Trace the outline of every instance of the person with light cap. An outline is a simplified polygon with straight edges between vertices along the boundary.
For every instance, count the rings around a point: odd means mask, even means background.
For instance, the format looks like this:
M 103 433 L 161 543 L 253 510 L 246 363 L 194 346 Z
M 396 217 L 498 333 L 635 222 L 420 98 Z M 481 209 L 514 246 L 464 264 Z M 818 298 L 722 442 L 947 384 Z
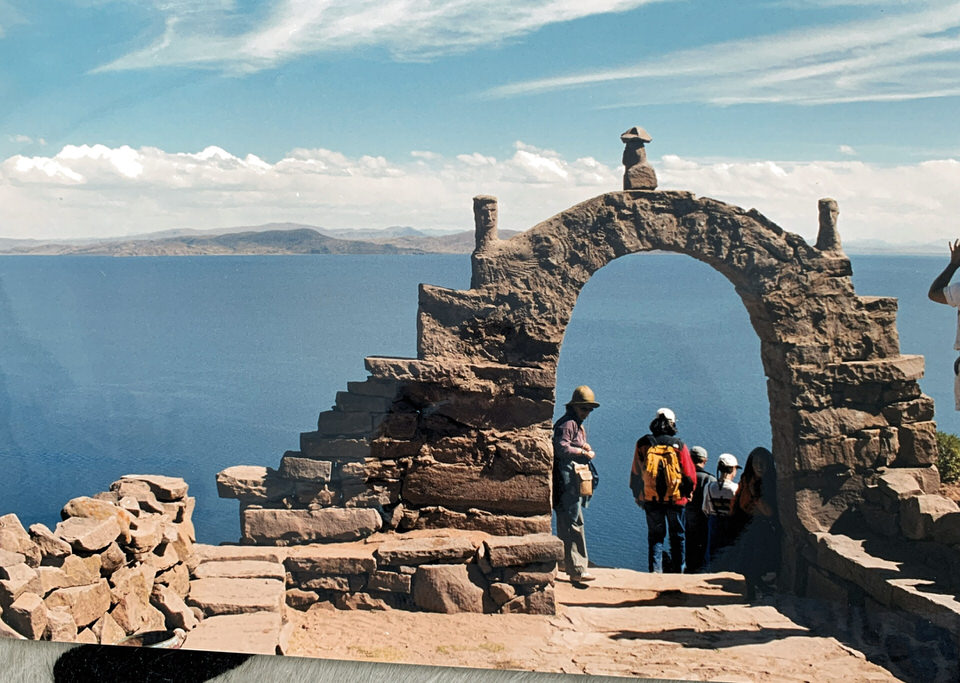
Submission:
M 960 282 L 951 284 L 950 281 L 960 266 L 960 239 L 948 244 L 950 256 L 949 263 L 935 279 L 928 290 L 928 298 L 935 302 L 948 305 L 958 309 L 957 333 L 955 338 L 954 349 L 960 351 Z M 960 357 L 953 363 L 955 409 L 960 411 Z
M 575 388 L 571 399 L 566 405 L 566 413 L 554 424 L 553 437 L 554 465 L 553 470 L 553 504 L 557 517 L 557 535 L 564 544 L 564 570 L 573 582 L 592 581 L 595 577 L 587 571 L 588 566 L 583 509 L 586 501 L 581 494 L 581 478 L 577 472 L 577 465 L 589 464 L 593 473 L 592 463 L 595 453 L 587 441 L 585 429 L 583 423 L 590 413 L 599 406 L 595 399 L 594 393 L 586 384 Z
M 683 573 L 685 566 L 685 507 L 696 485 L 696 471 L 687 446 L 677 437 L 676 416 L 670 408 L 660 408 L 649 427 L 651 431 L 636 442 L 630 478 L 630 487 L 637 503 L 645 510 L 648 533 L 648 570 L 654 573 Z M 670 551 L 665 553 L 664 545 L 669 529 Z
M 708 451 L 701 446 L 694 446 L 689 449 L 696 472 L 696 486 L 685 508 L 685 538 L 686 546 L 685 557 L 687 574 L 699 571 L 705 566 L 708 539 L 707 518 L 703 510 L 703 493 L 709 483 L 715 481 L 715 477 L 706 470 L 706 465 L 708 458 Z
M 736 495 L 738 487 L 733 480 L 740 467 L 735 456 L 729 453 L 722 453 L 718 459 L 717 478 L 706 487 L 703 496 L 702 509 L 707 518 L 708 538 L 707 545 L 706 565 L 709 569 L 721 551 L 735 540 L 737 530 L 731 513 L 732 503 Z

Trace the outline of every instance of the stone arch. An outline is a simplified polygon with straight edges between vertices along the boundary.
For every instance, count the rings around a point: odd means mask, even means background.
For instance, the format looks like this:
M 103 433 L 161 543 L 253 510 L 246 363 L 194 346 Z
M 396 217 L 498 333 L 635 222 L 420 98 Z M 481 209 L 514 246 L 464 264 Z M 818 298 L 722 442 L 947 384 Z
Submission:
M 484 363 L 540 369 L 554 381 L 560 346 L 580 289 L 597 270 L 622 255 L 657 250 L 684 253 L 716 269 L 734 285 L 761 343 L 761 359 L 767 379 L 773 446 L 781 477 L 782 511 L 787 528 L 797 533 L 826 531 L 858 502 L 869 479 L 883 466 L 928 466 L 935 451 L 932 399 L 922 395 L 916 380 L 923 374 L 923 358 L 899 355 L 895 298 L 857 296 L 852 285 L 850 260 L 837 248 L 818 249 L 757 213 L 687 192 L 639 191 L 613 192 L 588 200 L 507 241 L 491 240 L 481 212 L 477 213 L 478 249 L 473 253 L 471 290 L 455 291 L 422 285 L 418 326 L 418 355 L 423 361 Z M 545 387 L 526 386 L 516 390 L 531 392 Z

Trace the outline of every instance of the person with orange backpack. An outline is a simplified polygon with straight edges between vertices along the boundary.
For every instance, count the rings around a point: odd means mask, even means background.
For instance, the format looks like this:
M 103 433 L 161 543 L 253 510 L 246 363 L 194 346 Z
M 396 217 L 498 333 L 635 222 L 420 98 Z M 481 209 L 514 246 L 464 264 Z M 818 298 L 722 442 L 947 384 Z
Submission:
M 636 443 L 630 478 L 630 487 L 636 502 L 645 511 L 648 530 L 648 568 L 651 573 L 683 573 L 685 565 L 685 537 L 684 508 L 696 485 L 696 470 L 687 447 L 677 436 L 676 415 L 668 408 L 660 408 L 650 426 L 650 433 L 640 438 Z M 664 543 L 669 528 L 670 548 L 668 553 L 664 553 Z

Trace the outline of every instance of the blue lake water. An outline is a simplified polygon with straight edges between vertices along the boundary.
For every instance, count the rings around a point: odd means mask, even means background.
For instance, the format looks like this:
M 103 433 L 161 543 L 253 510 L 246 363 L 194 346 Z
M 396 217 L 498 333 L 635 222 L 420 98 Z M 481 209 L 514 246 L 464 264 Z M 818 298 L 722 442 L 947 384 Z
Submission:
M 215 473 L 235 463 L 277 466 L 283 451 L 297 448 L 299 432 L 315 429 L 317 413 L 330 407 L 337 391 L 366 376 L 362 358 L 369 355 L 415 356 L 417 285 L 422 282 L 461 289 L 469 285 L 469 257 L 463 256 L 314 256 L 133 258 L 85 257 L 0 257 L 0 513 L 16 512 L 24 523 L 56 524 L 60 506 L 70 498 L 102 490 L 124 473 L 147 472 L 184 476 L 198 500 L 195 521 L 200 541 L 215 543 L 239 538 L 238 503 L 216 498 Z M 646 568 L 645 525 L 625 486 L 633 445 L 660 405 L 674 408 L 684 440 L 708 448 L 711 467 L 722 450 L 742 456 L 753 447 L 770 441 L 769 412 L 757 338 L 734 288 L 720 274 L 687 256 L 640 253 L 617 260 L 595 275 L 581 293 L 565 338 L 558 373 L 558 403 L 565 403 L 576 384 L 588 383 L 602 405 L 586 422 L 603 482 L 586 513 L 590 556 L 598 564 Z M 920 386 L 937 401 L 940 429 L 960 432 L 960 421 L 952 406 L 952 369 L 956 313 L 926 300 L 926 290 L 946 257 L 852 257 L 857 293 L 900 297 L 899 327 L 902 352 L 926 355 L 927 374 Z

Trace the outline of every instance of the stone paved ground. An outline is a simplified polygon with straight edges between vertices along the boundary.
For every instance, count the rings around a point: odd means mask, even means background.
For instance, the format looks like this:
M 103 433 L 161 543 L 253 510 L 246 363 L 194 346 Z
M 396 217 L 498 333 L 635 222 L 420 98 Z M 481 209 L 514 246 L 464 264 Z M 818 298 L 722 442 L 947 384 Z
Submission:
M 335 611 L 315 606 L 305 613 L 287 609 L 290 626 L 287 654 L 345 660 L 359 660 L 621 676 L 634 676 L 694 680 L 753 681 L 895 681 L 895 676 L 834 639 L 813 634 L 783 614 L 792 610 L 788 597 L 757 606 L 746 604 L 739 593 L 743 583 L 733 574 L 660 576 L 617 569 L 596 569 L 597 581 L 581 589 L 561 579 L 557 584 L 558 612 L 557 616 L 459 614 L 447 615 L 403 612 Z

